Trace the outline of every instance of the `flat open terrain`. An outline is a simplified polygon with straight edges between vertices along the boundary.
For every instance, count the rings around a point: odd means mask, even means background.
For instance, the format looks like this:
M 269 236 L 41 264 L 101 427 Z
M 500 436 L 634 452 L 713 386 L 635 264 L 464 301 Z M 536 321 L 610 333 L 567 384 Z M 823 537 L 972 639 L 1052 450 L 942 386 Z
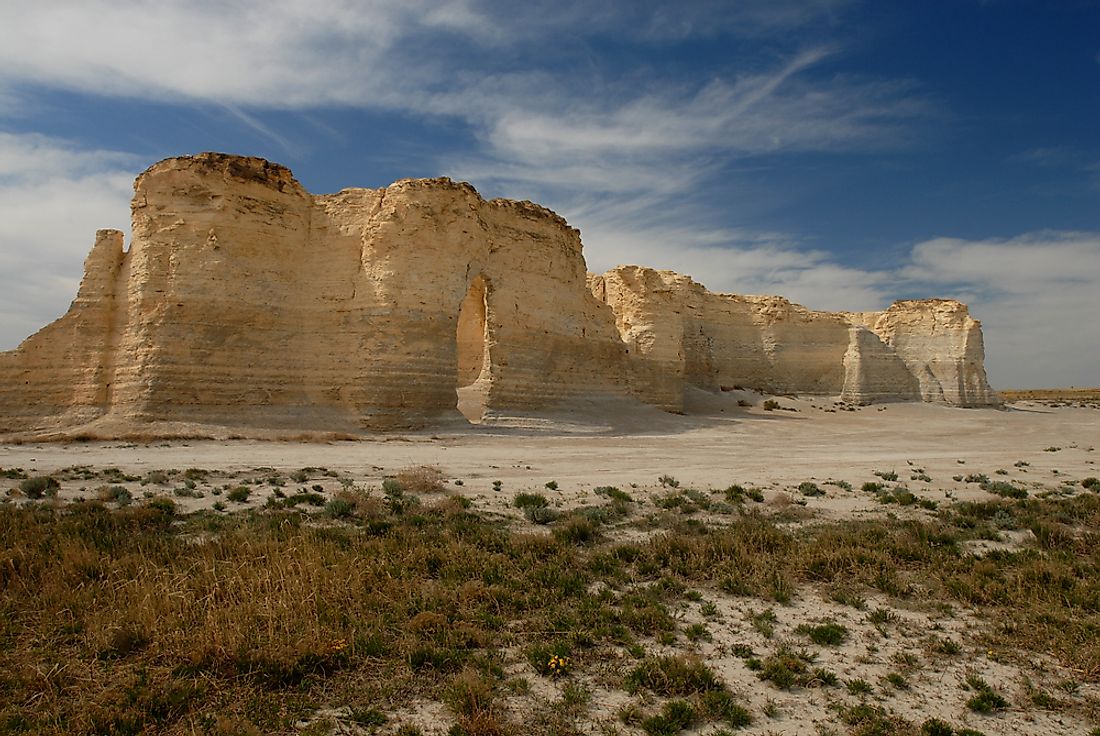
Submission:
M 510 734 L 514 733 L 1087 734 L 1100 726 L 1100 473 L 1100 408 L 1022 400 L 1003 411 L 902 404 L 847 408 L 828 401 L 777 397 L 780 408 L 765 412 L 759 397 L 733 392 L 720 406 L 681 417 L 598 402 L 561 416 L 492 419 L 479 426 L 325 443 L 180 441 L 140 444 L 115 442 L 0 446 L 0 578 L 5 625 L 0 670 L 0 733 L 291 733 Z

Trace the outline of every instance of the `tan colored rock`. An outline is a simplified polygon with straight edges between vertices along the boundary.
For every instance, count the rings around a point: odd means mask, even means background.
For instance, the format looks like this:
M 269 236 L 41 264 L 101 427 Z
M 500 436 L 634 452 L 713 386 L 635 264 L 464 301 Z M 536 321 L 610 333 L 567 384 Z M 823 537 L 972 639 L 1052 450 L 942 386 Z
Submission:
M 970 318 L 965 305 L 950 300 L 900 301 L 882 313 L 838 313 L 811 311 L 780 297 L 714 294 L 684 275 L 634 266 L 622 266 L 588 280 L 593 293 L 614 310 L 618 331 L 633 353 L 632 387 L 638 398 L 674 411 L 680 408 L 683 383 L 710 390 L 739 386 L 777 394 L 839 395 L 844 400 L 859 404 L 886 400 L 920 400 L 964 406 L 994 406 L 1000 403 L 986 381 L 980 325 Z
M 627 394 L 669 410 L 681 410 L 685 384 L 714 390 L 736 384 L 778 392 L 841 394 L 868 400 L 896 397 L 975 405 L 993 402 L 981 366 L 981 330 L 960 304 L 944 302 L 859 316 L 812 312 L 780 298 L 711 294 L 684 275 L 625 266 L 601 276 L 587 276 L 578 232 L 556 214 L 532 203 L 482 199 L 470 185 L 442 179 L 400 181 L 383 189 L 351 189 L 317 197 L 305 191 L 286 168 L 260 159 L 209 153 L 161 161 L 135 181 L 131 247 L 124 252 L 121 232 L 99 231 L 78 295 L 67 314 L 0 358 L 0 434 L 162 434 L 199 427 L 349 432 L 407 427 L 469 416 L 550 408 L 564 401 L 602 393 Z M 897 371 L 901 364 L 917 378 L 919 395 Z M 852 324 L 866 327 L 852 339 Z
M 897 301 L 884 312 L 846 314 L 853 323 L 867 326 L 898 356 L 918 382 L 920 398 L 924 401 L 942 403 L 965 407 L 999 406 L 1001 402 L 988 383 L 984 366 L 984 345 L 980 323 L 972 318 L 966 305 L 954 300 L 930 299 Z

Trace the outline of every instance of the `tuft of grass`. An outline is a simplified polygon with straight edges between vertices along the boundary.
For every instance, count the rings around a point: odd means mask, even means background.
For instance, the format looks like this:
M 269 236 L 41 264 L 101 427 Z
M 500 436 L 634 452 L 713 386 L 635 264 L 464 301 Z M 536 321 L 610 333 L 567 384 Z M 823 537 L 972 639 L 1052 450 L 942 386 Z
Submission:
M 781 645 L 775 652 L 763 660 L 762 667 L 757 674 L 758 678 L 765 681 L 769 681 L 778 688 L 786 690 L 796 686 L 807 686 L 814 678 L 807 665 L 808 659 L 805 653 L 796 653 L 789 646 Z
M 935 718 L 931 718 L 922 723 L 920 732 L 921 736 L 954 736 L 955 732 L 952 726 L 948 723 L 942 720 Z
M 990 713 L 1008 708 L 1009 704 L 1007 700 L 997 692 L 982 678 L 974 673 L 966 677 L 966 685 L 976 693 L 965 702 L 970 710 L 980 713 Z
M 709 667 L 697 658 L 672 655 L 659 657 L 648 657 L 629 672 L 624 683 L 625 688 L 632 693 L 645 689 L 662 696 L 671 697 L 682 697 L 700 693 L 725 690 L 725 685 Z
M 664 704 L 660 713 L 644 719 L 640 724 L 643 731 L 649 736 L 673 736 L 693 726 L 699 718 L 693 706 L 686 700 L 671 700 Z
M 771 639 L 774 635 L 775 625 L 778 621 L 774 609 L 769 608 L 756 613 L 749 614 L 748 617 L 752 628 L 766 638 Z
M 737 703 L 731 694 L 724 690 L 710 690 L 703 693 L 699 699 L 701 709 L 709 719 L 720 721 L 725 725 L 735 729 L 745 728 L 751 725 L 753 720 L 750 712 L 744 707 Z
M 912 724 L 905 720 L 888 712 L 884 708 L 864 702 L 850 706 L 838 705 L 837 710 L 841 721 L 852 728 L 851 732 L 852 736 L 893 736 L 912 732 Z
M 832 621 L 816 625 L 803 624 L 794 629 L 798 633 L 808 636 L 814 643 L 824 646 L 838 646 L 848 638 L 848 632 L 847 627 Z
M 862 696 L 869 695 L 873 692 L 873 688 L 869 682 L 861 678 L 846 681 L 846 687 L 850 694 Z
M 910 688 L 910 684 L 905 676 L 897 672 L 890 672 L 885 677 L 886 682 L 896 689 L 902 690 L 906 690 Z

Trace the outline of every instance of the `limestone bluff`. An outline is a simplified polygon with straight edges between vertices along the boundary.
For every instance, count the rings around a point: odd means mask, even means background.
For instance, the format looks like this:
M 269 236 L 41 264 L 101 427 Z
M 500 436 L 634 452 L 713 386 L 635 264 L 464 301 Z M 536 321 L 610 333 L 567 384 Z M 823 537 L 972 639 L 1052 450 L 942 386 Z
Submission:
M 459 417 L 455 396 L 462 396 L 467 414 L 550 410 L 566 401 L 607 394 L 628 397 L 676 413 L 689 386 L 713 392 L 736 385 L 776 393 L 834 395 L 848 401 L 920 400 L 973 408 L 1000 404 L 986 379 L 981 328 L 962 303 L 945 300 L 902 301 L 879 313 L 814 312 L 779 297 L 712 294 L 685 275 L 624 265 L 602 275 L 587 274 L 579 233 L 556 214 L 531 202 L 482 199 L 471 185 L 444 179 L 401 180 L 383 189 L 346 189 L 332 195 L 310 195 L 284 167 L 258 158 L 205 153 L 159 161 L 136 179 L 132 207 L 132 244 L 125 250 L 121 231 L 99 230 L 78 293 L 66 314 L 0 357 L 0 434 L 45 437 L 174 434 L 185 428 L 354 432 L 418 427 Z

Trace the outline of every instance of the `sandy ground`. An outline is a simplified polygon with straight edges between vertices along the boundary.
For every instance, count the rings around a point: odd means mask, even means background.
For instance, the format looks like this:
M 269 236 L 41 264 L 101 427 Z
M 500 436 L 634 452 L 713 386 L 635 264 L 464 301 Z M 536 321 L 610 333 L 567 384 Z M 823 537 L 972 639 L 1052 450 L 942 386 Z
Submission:
M 620 406 L 594 404 L 567 416 L 518 420 L 499 419 L 496 424 L 379 437 L 367 440 L 308 443 L 249 441 L 181 441 L 141 444 L 111 442 L 0 445 L 0 467 L 21 467 L 30 472 L 49 473 L 71 466 L 117 467 L 136 476 L 154 470 L 198 468 L 243 472 L 266 466 L 284 471 L 310 466 L 331 468 L 362 483 L 377 483 L 406 466 L 436 465 L 450 478 L 463 480 L 462 493 L 492 492 L 495 479 L 506 492 L 540 487 L 553 479 L 562 491 L 582 491 L 599 485 L 652 486 L 662 474 L 672 475 L 685 486 L 724 488 L 730 485 L 789 486 L 808 480 L 840 479 L 856 486 L 876 479 L 875 471 L 894 471 L 906 482 L 914 469 L 923 469 L 932 482 L 910 481 L 909 488 L 977 495 L 976 486 L 952 481 L 957 474 L 1008 472 L 1002 479 L 1050 485 L 1100 474 L 1095 447 L 1100 445 L 1100 408 L 1047 407 L 1036 403 L 1016 404 L 1005 410 L 953 408 L 921 404 L 888 404 L 836 411 L 829 401 L 779 398 L 781 406 L 798 411 L 737 407 L 733 396 L 723 406 L 707 414 L 676 416 L 653 410 L 622 411 Z
M 0 467 L 63 476 L 60 499 L 93 498 L 103 479 L 81 480 L 73 466 L 114 467 L 135 478 L 156 470 L 201 468 L 212 472 L 197 484 L 195 496 L 178 494 L 182 474 L 162 483 L 127 482 L 134 496 L 172 495 L 185 511 L 224 504 L 229 509 L 261 506 L 270 495 L 320 487 L 327 496 L 349 483 L 372 488 L 406 467 L 428 465 L 441 468 L 451 490 L 471 498 L 478 509 L 521 518 L 510 502 L 517 491 L 540 490 L 561 507 L 596 502 L 593 487 L 615 485 L 642 499 L 665 492 L 657 481 L 662 474 L 677 478 L 682 488 L 721 489 L 735 483 L 760 488 L 772 505 L 796 498 L 819 518 L 928 511 L 879 504 L 859 486 L 892 471 L 919 497 L 940 502 L 992 496 L 962 478 L 972 473 L 1014 482 L 1036 493 L 1099 475 L 1100 406 L 1052 406 L 1039 402 L 1020 402 L 1002 410 L 969 410 L 918 404 L 889 404 L 849 410 L 826 400 L 779 398 L 782 410 L 764 411 L 760 396 L 722 395 L 720 403 L 681 417 L 602 401 L 576 407 L 567 415 L 519 418 L 495 417 L 480 425 L 348 441 L 313 443 L 202 440 L 136 444 L 113 442 L 0 445 Z M 916 722 L 932 715 L 991 734 L 1086 734 L 1093 725 L 1079 714 L 1022 707 L 988 718 L 965 709 L 964 677 L 976 671 L 992 682 L 1010 684 L 1013 703 L 1024 703 L 1029 683 L 1074 701 L 1100 697 L 1096 683 L 1082 683 L 1071 698 L 1060 690 L 1076 676 L 1053 663 L 984 649 L 980 611 L 892 610 L 889 626 L 871 624 L 867 611 L 890 606 L 888 600 L 868 600 L 866 611 L 836 605 L 817 591 L 806 590 L 789 606 L 775 606 L 775 633 L 764 637 L 749 621 L 769 604 L 704 591 L 704 600 L 715 603 L 709 618 L 700 613 L 701 604 L 680 611 L 684 621 L 705 623 L 714 638 L 694 645 L 757 713 L 769 712 L 744 734 L 821 734 L 841 732 L 828 705 L 837 690 L 781 691 L 759 682 L 734 652 L 748 647 L 763 656 L 780 641 L 797 639 L 796 625 L 828 618 L 843 622 L 853 634 L 843 647 L 827 649 L 818 662 L 846 680 L 867 679 L 876 700 Z M 594 683 L 592 715 L 612 733 L 622 694 Z M 286 476 L 303 467 L 328 468 L 337 474 L 311 473 L 309 481 L 275 486 L 261 481 L 272 469 Z M 961 646 L 960 656 L 933 658 L 928 649 L 937 638 L 950 638 Z M 226 504 L 225 490 L 245 480 L 253 481 L 247 502 Z M 794 490 L 804 480 L 818 483 L 827 495 L 805 499 Z M 908 685 L 901 690 L 884 679 L 891 673 L 903 673 Z M 433 711 L 421 714 L 424 726 L 443 717 Z M 18 486 L 18 480 L 0 480 L 0 491 Z M 19 494 L 8 492 L 7 502 L 20 502 Z M 824 483 L 845 480 L 852 488 Z

